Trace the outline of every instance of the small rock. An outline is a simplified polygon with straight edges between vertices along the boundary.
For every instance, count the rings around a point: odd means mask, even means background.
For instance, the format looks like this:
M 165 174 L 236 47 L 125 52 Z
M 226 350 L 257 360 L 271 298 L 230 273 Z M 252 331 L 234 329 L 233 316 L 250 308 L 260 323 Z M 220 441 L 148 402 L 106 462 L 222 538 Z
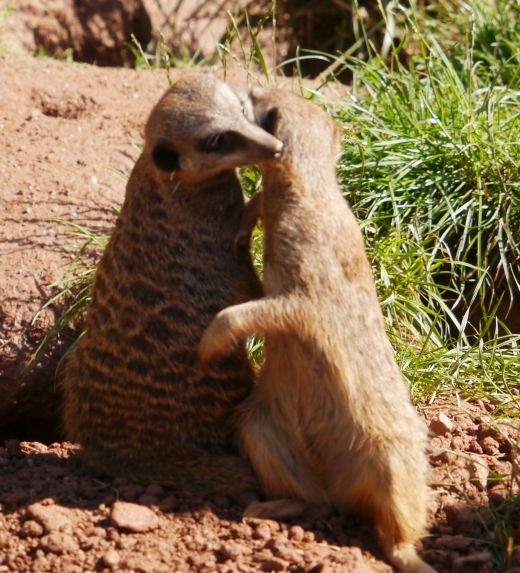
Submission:
M 253 539 L 261 540 L 266 541 L 270 539 L 271 537 L 271 530 L 269 526 L 265 523 L 259 523 L 254 529 L 253 535 Z
M 441 412 L 431 420 L 429 426 L 430 431 L 437 435 L 444 435 L 452 431 L 454 426 L 453 421 L 443 412 Z
M 28 537 L 40 537 L 44 534 L 44 530 L 41 524 L 33 520 L 27 520 L 23 525 L 23 533 Z
M 470 506 L 460 501 L 456 501 L 452 503 L 444 505 L 444 511 L 445 511 L 448 524 L 453 525 L 463 524 L 467 523 L 471 523 L 475 521 L 475 515 Z
M 235 523 L 230 526 L 230 531 L 232 538 L 237 539 L 247 539 L 251 538 L 252 534 L 252 528 L 248 524 L 244 523 Z
M 450 465 L 456 462 L 457 458 L 456 454 L 450 451 L 441 451 L 432 453 L 431 458 L 432 462 L 437 465 L 441 464 L 442 465 Z
M 470 443 L 469 450 L 470 452 L 478 454 L 483 454 L 483 450 L 480 444 L 475 440 Z
M 221 545 L 218 551 L 225 559 L 235 560 L 240 556 L 250 552 L 250 551 L 247 547 L 240 543 L 226 542 Z
M 464 439 L 460 436 L 454 436 L 451 441 L 451 447 L 452 449 L 462 451 L 464 448 Z
M 502 431 L 497 427 L 493 427 L 485 423 L 481 423 L 478 427 L 478 431 L 480 438 L 481 443 L 485 438 L 490 437 L 494 439 L 497 443 L 501 443 L 504 439 L 504 435 Z
M 289 539 L 292 539 L 296 541 L 302 541 L 304 538 L 305 532 L 301 526 L 297 525 L 294 525 L 290 527 L 289 532 Z
M 466 467 L 469 473 L 470 480 L 475 483 L 480 491 L 486 490 L 488 475 L 489 477 L 489 469 L 479 460 L 477 461 L 473 461 L 467 462 Z
M 43 503 L 34 503 L 27 507 L 27 515 L 35 521 L 42 525 L 45 533 L 51 533 L 59 531 L 67 531 L 73 528 L 73 514 L 72 510 L 66 508 L 58 505 L 43 505 Z
M 126 571 L 131 570 L 140 573 L 170 573 L 170 569 L 163 564 L 156 560 L 147 558 L 140 555 L 131 555 L 124 560 L 121 565 L 120 571 Z
M 149 508 L 132 503 L 117 501 L 112 507 L 110 515 L 110 520 L 112 524 L 119 528 L 134 532 L 145 532 L 154 529 L 158 526 L 158 518 Z
M 57 554 L 59 555 L 66 552 L 74 552 L 78 551 L 79 547 L 76 541 L 68 534 L 59 532 L 54 532 L 41 538 L 39 547 L 45 551 Z
M 472 555 L 463 556 L 456 558 L 453 563 L 453 571 L 456 573 L 465 573 L 470 571 L 475 570 L 475 566 L 479 566 L 486 563 L 490 563 L 492 560 L 492 555 L 488 552 L 484 551 L 471 554 Z
M 497 455 L 500 453 L 499 444 L 497 440 L 490 436 L 486 436 L 481 440 L 480 444 L 484 453 L 490 455 Z
M 114 550 L 108 550 L 101 558 L 101 562 L 105 567 L 112 568 L 116 567 L 119 563 L 121 559 L 118 552 Z
M 500 505 L 508 500 L 510 496 L 510 490 L 505 483 L 499 482 L 492 486 L 488 491 L 488 495 L 490 502 L 494 505 Z
M 284 563 L 280 560 L 276 559 L 269 559 L 262 562 L 260 566 L 260 570 L 264 572 L 277 572 L 284 571 L 285 567 Z

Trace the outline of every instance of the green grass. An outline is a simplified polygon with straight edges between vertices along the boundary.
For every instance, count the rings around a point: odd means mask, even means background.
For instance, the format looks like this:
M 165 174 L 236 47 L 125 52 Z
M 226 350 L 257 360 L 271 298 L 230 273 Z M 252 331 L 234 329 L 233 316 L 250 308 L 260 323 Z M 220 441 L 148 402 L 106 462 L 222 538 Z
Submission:
M 0 0 L 0 55 L 2 55 L 10 52 L 11 48 L 8 43 L 5 39 L 5 33 L 7 28 L 7 24 L 10 16 L 12 12 L 12 6 L 5 0 Z
M 408 58 L 406 67 L 400 60 L 401 45 L 386 62 L 375 53 L 366 61 L 348 59 L 344 66 L 350 68 L 354 79 L 350 98 L 334 104 L 333 114 L 346 131 L 339 167 L 339 181 L 364 230 L 368 251 L 372 260 L 389 332 L 414 393 L 429 396 L 443 388 L 471 394 L 492 391 L 496 398 L 512 400 L 510 389 L 520 387 L 520 362 L 517 336 L 498 337 L 497 307 L 513 295 L 517 303 L 520 272 L 520 93 L 513 84 L 489 83 L 489 74 L 482 74 L 473 37 L 482 33 L 475 23 L 462 54 L 460 45 L 441 47 L 441 39 L 419 29 L 417 21 L 406 15 L 416 55 Z M 470 327 L 469 319 L 477 307 L 482 317 Z M 504 69 L 497 63 L 493 69 Z M 497 49 L 497 62 L 502 52 Z

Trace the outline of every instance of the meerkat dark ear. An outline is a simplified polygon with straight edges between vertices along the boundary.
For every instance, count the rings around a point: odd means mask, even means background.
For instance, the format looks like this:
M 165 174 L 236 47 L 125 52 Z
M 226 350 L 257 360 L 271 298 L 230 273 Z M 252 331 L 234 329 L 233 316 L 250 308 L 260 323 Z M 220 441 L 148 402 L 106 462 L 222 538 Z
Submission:
M 179 154 L 171 147 L 163 143 L 158 143 L 154 148 L 152 152 L 152 158 L 155 164 L 159 169 L 167 172 L 171 172 L 180 170 Z
M 270 108 L 265 114 L 260 123 L 260 127 L 270 134 L 274 135 L 279 117 L 279 113 L 278 108 Z

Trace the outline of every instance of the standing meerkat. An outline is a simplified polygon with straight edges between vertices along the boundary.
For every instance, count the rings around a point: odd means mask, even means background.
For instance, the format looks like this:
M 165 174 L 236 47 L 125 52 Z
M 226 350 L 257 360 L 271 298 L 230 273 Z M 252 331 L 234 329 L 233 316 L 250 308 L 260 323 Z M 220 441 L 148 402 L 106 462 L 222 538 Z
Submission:
M 260 517 L 288 517 L 302 511 L 306 504 L 330 504 L 342 510 L 354 510 L 373 519 L 389 561 L 407 573 L 433 573 L 433 569 L 418 557 L 414 544 L 426 533 L 428 489 L 427 485 L 426 426 L 414 409 L 384 329 L 383 318 L 360 228 L 338 188 L 335 167 L 339 146 L 339 131 L 325 112 L 297 95 L 279 91 L 255 90 L 251 95 L 258 123 L 284 143 L 281 158 L 262 164 L 264 237 L 265 243 L 264 298 L 236 305 L 221 311 L 204 334 L 199 351 L 202 363 L 210 362 L 253 333 L 265 334 L 265 362 L 255 389 L 242 406 L 239 433 L 244 448 L 270 501 L 249 505 L 245 515 Z M 245 217 L 247 227 L 254 219 L 249 212 Z M 257 197 L 251 208 L 259 207 Z
M 80 443 L 86 464 L 113 475 L 125 475 L 137 480 L 165 482 L 187 491 L 210 494 L 229 494 L 255 490 L 256 479 L 248 462 L 236 454 L 233 409 L 252 391 L 253 375 L 244 346 L 210 368 L 200 370 L 196 359 L 200 336 L 218 310 L 262 295 L 261 286 L 249 257 L 233 257 L 233 239 L 239 227 L 244 205 L 243 192 L 234 168 L 268 159 L 279 153 L 283 145 L 245 116 L 243 102 L 229 86 L 207 72 L 185 71 L 152 110 L 145 129 L 145 145 L 128 181 L 124 204 L 109 243 L 97 269 L 85 333 L 67 357 L 62 373 L 64 396 L 64 425 L 68 438 Z

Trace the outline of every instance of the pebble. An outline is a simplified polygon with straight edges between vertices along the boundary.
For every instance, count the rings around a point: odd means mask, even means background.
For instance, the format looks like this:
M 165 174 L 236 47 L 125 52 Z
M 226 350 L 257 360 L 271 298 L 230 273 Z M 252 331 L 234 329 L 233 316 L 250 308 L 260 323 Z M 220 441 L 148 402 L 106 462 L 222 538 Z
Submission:
M 285 564 L 281 560 L 275 559 L 269 559 L 262 562 L 260 566 L 260 570 L 264 572 L 279 572 L 285 570 Z
M 119 571 L 135 571 L 139 573 L 170 573 L 168 568 L 156 560 L 153 560 L 139 555 L 131 555 L 125 559 Z
M 429 428 L 434 434 L 439 435 L 444 435 L 452 431 L 454 424 L 452 420 L 448 417 L 446 413 L 440 412 L 430 421 Z
M 159 524 L 159 520 L 152 510 L 146 507 L 131 503 L 118 501 L 112 507 L 110 515 L 110 522 L 118 528 L 137 533 L 149 531 L 156 528 Z
M 34 503 L 27 507 L 27 515 L 42 526 L 46 534 L 61 531 L 67 531 L 73 528 L 73 514 L 72 510 L 66 508 L 58 505 L 43 505 L 43 503 Z
M 484 453 L 490 455 L 499 455 L 499 444 L 492 436 L 487 436 L 481 440 L 480 445 Z
M 76 541 L 68 534 L 60 532 L 54 532 L 41 538 L 39 545 L 39 547 L 45 551 L 57 554 L 61 554 L 65 552 L 74 552 L 78 551 L 79 547 Z
M 508 500 L 511 494 L 509 489 L 506 484 L 499 482 L 492 486 L 488 491 L 488 495 L 491 503 L 495 505 L 500 505 Z
M 444 510 L 446 514 L 447 522 L 451 525 L 459 525 L 463 523 L 471 523 L 476 519 L 471 507 L 464 503 L 459 501 L 454 502 L 449 504 L 444 505 Z
M 40 537 L 44 534 L 44 530 L 41 524 L 33 520 L 27 520 L 23 525 L 23 530 L 24 534 L 28 537 Z
M 114 550 L 109 550 L 102 556 L 101 561 L 102 565 L 106 567 L 113 568 L 117 566 L 120 562 L 121 558 L 118 552 Z
M 254 528 L 253 537 L 254 539 L 266 541 L 270 539 L 271 537 L 271 530 L 267 523 L 260 523 Z
M 305 532 L 301 526 L 297 525 L 294 525 L 290 527 L 289 532 L 289 538 L 294 540 L 297 541 L 302 541 L 304 538 Z
M 477 485 L 478 489 L 482 491 L 486 489 L 489 472 L 488 467 L 478 460 L 474 461 L 467 461 L 466 468 L 469 473 L 470 480 Z
M 234 542 L 226 542 L 221 545 L 218 551 L 225 559 L 236 560 L 240 556 L 249 553 L 251 553 L 251 549 L 242 544 Z

